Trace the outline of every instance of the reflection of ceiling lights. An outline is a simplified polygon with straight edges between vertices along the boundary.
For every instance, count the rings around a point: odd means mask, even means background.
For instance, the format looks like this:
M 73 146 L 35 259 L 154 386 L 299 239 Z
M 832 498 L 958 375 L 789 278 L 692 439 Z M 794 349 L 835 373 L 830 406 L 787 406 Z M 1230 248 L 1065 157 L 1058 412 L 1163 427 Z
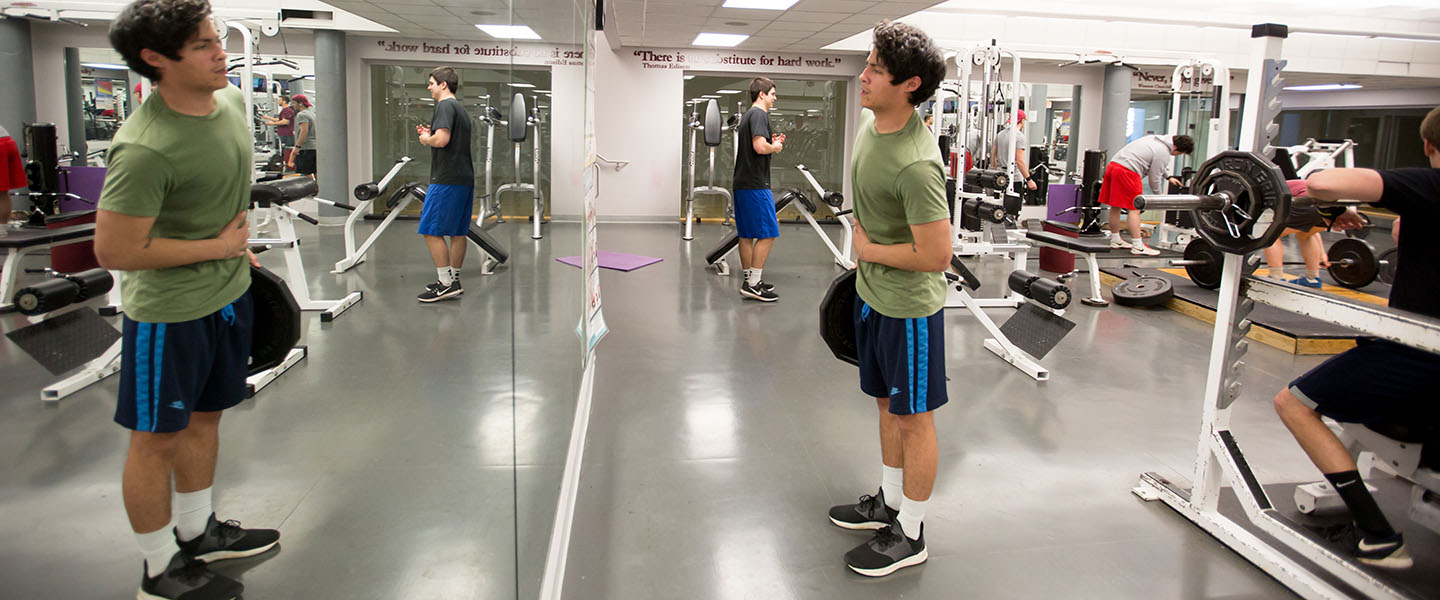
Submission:
M 700 97 L 706 99 L 721 99 L 721 96 L 717 95 L 704 95 Z
M 754 9 L 767 10 L 787 10 L 797 2 L 797 0 L 725 0 L 722 6 L 726 8 Z
M 102 63 L 82 62 L 81 65 L 87 67 L 99 69 L 122 70 L 128 70 L 128 66 L 116 64 Z
M 806 112 L 811 113 L 817 113 L 822 112 L 818 109 L 807 109 Z
M 542 38 L 532 29 L 528 26 L 522 25 L 498 25 L 476 24 L 475 26 L 492 37 L 499 39 L 525 39 L 538 40 Z
M 747 34 L 702 33 L 701 33 L 692 41 L 692 45 L 701 46 L 730 47 L 734 47 L 749 37 Z
M 685 75 L 684 78 L 686 80 L 690 80 L 694 78 L 696 76 L 692 75 Z
M 512 87 L 521 88 L 532 88 L 536 87 L 533 84 L 520 82 L 511 82 L 507 84 Z
M 1286 91 L 1328 91 L 1358 89 L 1364 87 L 1359 84 L 1354 84 L 1338 83 L 1336 84 L 1323 84 L 1305 85 L 1287 86 L 1282 89 Z
M 741 90 L 722 89 L 715 92 L 718 94 L 736 94 L 741 92 Z

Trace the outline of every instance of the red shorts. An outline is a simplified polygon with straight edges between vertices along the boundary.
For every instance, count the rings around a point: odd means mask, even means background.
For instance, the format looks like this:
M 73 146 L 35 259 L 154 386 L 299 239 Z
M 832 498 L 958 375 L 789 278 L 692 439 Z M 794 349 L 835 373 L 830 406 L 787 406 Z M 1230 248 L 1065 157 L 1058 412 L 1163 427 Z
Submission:
M 0 193 L 4 193 L 10 190 L 27 187 L 27 181 L 22 164 L 17 144 L 12 138 L 8 137 L 0 137 Z
M 1130 210 L 1134 210 L 1134 198 L 1143 193 L 1143 185 L 1139 175 L 1125 167 L 1113 161 L 1106 166 L 1098 199 L 1099 203 L 1109 206 Z

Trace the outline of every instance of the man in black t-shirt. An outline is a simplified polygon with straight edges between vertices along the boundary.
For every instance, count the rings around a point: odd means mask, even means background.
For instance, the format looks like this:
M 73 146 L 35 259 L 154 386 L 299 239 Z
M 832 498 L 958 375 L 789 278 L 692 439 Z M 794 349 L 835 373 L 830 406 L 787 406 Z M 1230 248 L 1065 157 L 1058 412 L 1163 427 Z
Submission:
M 773 81 L 764 77 L 756 77 L 750 84 L 750 97 L 753 104 L 740 121 L 737 139 L 738 145 L 734 172 L 733 197 L 740 256 L 745 278 L 740 287 L 741 296 L 766 302 L 772 302 L 779 299 L 773 287 L 761 280 L 762 270 L 779 232 L 774 200 L 770 187 L 770 155 L 782 151 L 785 136 L 781 134 L 772 135 L 768 114 L 777 97 Z
M 1357 465 L 1337 436 L 1321 421 L 1322 415 L 1344 423 L 1375 424 L 1434 423 L 1440 420 L 1440 404 L 1435 397 L 1440 386 L 1440 355 L 1387 341 L 1362 339 L 1356 347 L 1332 358 L 1298 378 L 1275 397 L 1275 408 L 1283 422 L 1350 509 L 1360 536 L 1353 553 L 1363 563 L 1385 568 L 1407 568 L 1413 565 L 1401 535 L 1389 524 L 1358 474 Z M 1313 174 L 1307 180 L 1309 195 L 1323 200 L 1356 199 L 1393 211 L 1411 224 L 1398 237 L 1398 254 L 1406 256 L 1396 271 L 1389 302 L 1390 307 L 1440 319 L 1440 296 L 1433 292 L 1440 287 L 1440 241 L 1423 225 L 1440 222 L 1440 108 L 1435 108 L 1421 123 L 1422 146 L 1432 168 L 1409 168 L 1378 171 L 1367 169 L 1332 169 Z
M 437 281 L 428 285 L 416 299 L 428 303 L 458 296 L 463 292 L 459 277 L 467 247 L 467 236 L 473 203 L 474 175 L 470 146 L 471 142 L 470 119 L 462 104 L 454 97 L 460 86 L 457 73 L 451 67 L 438 67 L 430 73 L 427 87 L 436 103 L 431 124 L 416 126 L 420 142 L 432 148 L 430 182 L 425 195 L 418 232 L 423 236 L 437 271 Z

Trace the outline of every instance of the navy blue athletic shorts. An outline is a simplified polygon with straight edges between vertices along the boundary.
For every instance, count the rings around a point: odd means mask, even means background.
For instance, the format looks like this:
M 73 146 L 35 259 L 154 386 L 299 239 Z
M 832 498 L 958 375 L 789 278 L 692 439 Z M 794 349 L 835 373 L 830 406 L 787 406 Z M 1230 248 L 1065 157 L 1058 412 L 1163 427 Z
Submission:
M 737 237 L 745 239 L 766 239 L 779 237 L 778 220 L 773 195 L 770 189 L 742 189 L 734 189 L 735 214 Z
M 856 296 L 854 315 L 861 390 L 869 396 L 890 399 L 889 413 L 900 415 L 917 414 L 933 410 L 947 403 L 943 325 L 943 309 L 925 318 L 893 318 L 881 314 Z
M 1356 347 L 1333 357 L 1291 382 L 1290 391 L 1301 401 L 1324 416 L 1346 423 L 1381 424 L 1432 423 L 1440 421 L 1440 402 L 1435 395 L 1440 386 L 1440 355 L 1383 340 L 1360 338 Z
M 156 323 L 138 322 L 124 316 L 120 389 L 114 420 L 122 426 L 137 431 L 169 433 L 187 428 L 191 412 L 216 412 L 235 406 L 245 398 L 253 319 L 251 295 L 248 291 L 238 299 L 212 314 L 194 320 L 175 323 Z
M 426 191 L 418 231 L 421 235 L 438 236 L 463 236 L 467 234 L 473 205 L 474 186 L 430 184 Z

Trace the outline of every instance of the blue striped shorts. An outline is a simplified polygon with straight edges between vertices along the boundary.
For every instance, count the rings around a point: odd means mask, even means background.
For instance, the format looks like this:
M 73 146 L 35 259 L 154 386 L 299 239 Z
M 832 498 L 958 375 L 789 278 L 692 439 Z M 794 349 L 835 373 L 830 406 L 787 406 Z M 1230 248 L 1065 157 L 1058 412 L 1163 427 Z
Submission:
M 855 302 L 854 317 L 861 390 L 869 396 L 890 399 L 889 413 L 900 415 L 918 414 L 934 410 L 947 402 L 943 324 L 943 309 L 927 317 L 915 318 L 891 318 L 876 311 L 857 296 Z
M 253 311 L 251 296 L 248 291 L 237 300 L 215 312 L 195 320 L 173 323 L 136 322 L 127 316 L 123 319 L 121 381 L 114 421 L 127 428 L 138 431 L 161 433 L 177 432 L 187 428 L 191 412 L 217 412 L 234 406 L 244 400 L 252 335 Z

